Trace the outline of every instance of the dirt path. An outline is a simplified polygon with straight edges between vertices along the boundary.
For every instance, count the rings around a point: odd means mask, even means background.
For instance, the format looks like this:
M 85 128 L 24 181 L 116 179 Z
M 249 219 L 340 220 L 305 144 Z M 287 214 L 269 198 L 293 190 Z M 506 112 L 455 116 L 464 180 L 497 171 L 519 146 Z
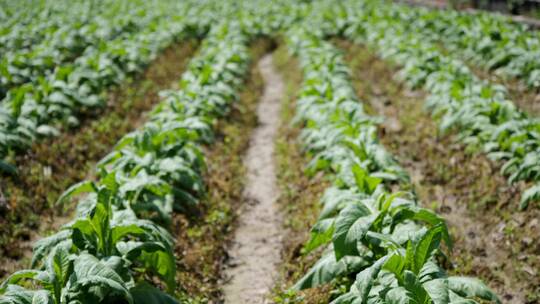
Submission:
M 231 259 L 230 266 L 225 272 L 226 277 L 230 279 L 224 287 L 225 302 L 233 304 L 250 303 L 268 303 L 265 297 L 272 287 L 277 274 L 277 265 L 281 259 L 280 254 L 282 241 L 280 236 L 281 216 L 275 203 L 278 197 L 278 188 L 276 184 L 274 153 L 274 143 L 279 125 L 280 109 L 280 103 L 284 94 L 284 86 L 282 78 L 274 69 L 271 55 L 266 55 L 259 61 L 259 67 L 266 87 L 257 110 L 260 123 L 251 136 L 250 145 L 244 162 L 247 169 L 247 183 L 244 195 L 246 201 L 250 204 L 240 214 L 239 225 L 229 252 Z

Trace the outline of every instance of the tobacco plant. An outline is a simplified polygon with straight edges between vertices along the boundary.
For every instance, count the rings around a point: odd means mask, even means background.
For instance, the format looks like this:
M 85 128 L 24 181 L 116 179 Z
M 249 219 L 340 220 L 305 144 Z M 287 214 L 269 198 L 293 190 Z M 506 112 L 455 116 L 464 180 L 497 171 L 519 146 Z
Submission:
M 326 35 L 334 34 L 332 24 L 321 22 L 319 17 L 308 18 L 306 24 L 288 32 L 288 44 L 291 52 L 299 58 L 304 76 L 304 83 L 298 96 L 296 121 L 304 126 L 300 138 L 312 160 L 308 165 L 308 173 L 323 170 L 332 177 L 334 185 L 327 189 L 322 199 L 322 211 L 311 232 L 311 237 L 304 249 L 304 253 L 309 254 L 320 248 L 326 248 L 320 260 L 293 286 L 293 290 L 310 288 L 346 277 L 354 280 L 347 292 L 334 299 L 332 303 L 476 303 L 475 298 L 498 303 L 497 297 L 482 283 L 473 278 L 449 277 L 439 265 L 440 260 L 449 259 L 444 248 L 451 250 L 452 244 L 445 221 L 430 210 L 419 207 L 414 193 L 388 190 L 409 183 L 408 175 L 377 141 L 375 129 L 378 121 L 365 113 L 351 85 L 348 71 L 338 51 L 324 39 Z M 329 32 L 322 31 L 313 33 L 310 29 L 320 22 L 328 25 Z M 322 12 L 322 18 L 329 17 Z
M 503 86 L 491 84 L 476 77 L 465 63 L 442 51 L 437 43 L 426 31 L 423 26 L 429 27 L 432 23 L 412 22 L 413 17 L 407 15 L 408 10 L 400 10 L 401 6 L 367 0 L 355 0 L 332 8 L 340 21 L 333 21 L 334 26 L 328 34 L 344 36 L 353 41 L 373 46 L 383 58 L 394 61 L 403 67 L 397 76 L 414 88 L 423 88 L 430 93 L 426 101 L 426 107 L 437 121 L 441 132 L 446 133 L 452 131 L 458 133 L 457 139 L 467 145 L 470 150 L 485 153 L 488 157 L 502 166 L 501 173 L 507 176 L 510 184 L 520 181 L 530 182 L 529 188 L 522 193 L 520 209 L 525 209 L 531 201 L 537 200 L 540 195 L 536 185 L 540 180 L 539 154 L 540 124 L 538 119 L 530 117 L 515 106 L 509 99 L 507 91 Z M 322 1 L 323 8 L 330 4 Z
M 188 212 L 204 195 L 205 187 L 201 177 L 206 165 L 199 145 L 213 141 L 213 121 L 227 113 L 227 107 L 235 100 L 248 66 L 247 37 L 243 34 L 242 25 L 234 22 L 221 22 L 210 31 L 196 58 L 192 60 L 181 82 L 181 93 L 166 93 L 161 103 L 151 114 L 150 121 L 142 127 L 121 139 L 113 151 L 98 164 L 98 182 L 86 181 L 70 187 L 59 199 L 60 204 L 79 199 L 76 219 L 62 227 L 61 231 L 37 242 L 35 246 L 31 269 L 13 273 L 0 287 L 0 303 L 178 303 L 173 297 L 176 287 L 176 265 L 173 251 L 173 238 L 167 230 L 173 211 Z M 153 286 L 148 282 L 160 282 L 159 286 Z M 160 289 L 166 286 L 167 293 Z

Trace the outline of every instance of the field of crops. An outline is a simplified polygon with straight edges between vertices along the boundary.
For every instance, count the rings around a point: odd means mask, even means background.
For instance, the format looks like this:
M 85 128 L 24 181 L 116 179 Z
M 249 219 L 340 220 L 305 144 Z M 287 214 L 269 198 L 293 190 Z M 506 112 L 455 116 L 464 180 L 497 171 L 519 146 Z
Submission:
M 183 303 L 331 303 L 335 304 L 416 303 L 540 303 L 540 117 L 540 32 L 499 14 L 424 8 L 383 0 L 306 1 L 116 0 L 0 0 L 0 304 Z

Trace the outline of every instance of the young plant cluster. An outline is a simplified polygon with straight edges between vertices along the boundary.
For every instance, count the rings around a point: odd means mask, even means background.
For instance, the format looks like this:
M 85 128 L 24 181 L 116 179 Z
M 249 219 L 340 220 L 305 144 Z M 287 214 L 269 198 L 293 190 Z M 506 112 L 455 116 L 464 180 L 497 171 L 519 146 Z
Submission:
M 151 112 L 150 120 L 142 128 L 125 136 L 99 165 L 99 177 L 96 182 L 88 181 L 74 185 L 63 194 L 59 202 L 80 197 L 76 218 L 62 227 L 61 231 L 35 243 L 31 269 L 19 271 L 11 275 L 0 287 L 0 303 L 178 303 L 174 298 L 176 286 L 176 264 L 173 252 L 173 238 L 167 230 L 173 212 L 189 212 L 204 195 L 205 187 L 201 177 L 205 164 L 199 144 L 212 142 L 214 121 L 225 114 L 230 103 L 234 101 L 248 67 L 248 39 L 237 22 L 223 22 L 213 26 L 203 43 L 196 58 L 192 59 L 177 91 L 165 92 L 163 101 Z
M 395 190 L 408 182 L 408 175 L 384 149 L 377 140 L 376 131 L 377 120 L 365 113 L 354 92 L 347 69 L 339 52 L 330 43 L 323 41 L 323 32 L 314 35 L 313 24 L 287 32 L 289 49 L 299 58 L 305 79 L 297 100 L 297 122 L 301 122 L 304 127 L 300 137 L 312 159 L 308 166 L 308 173 L 325 172 L 333 181 L 333 185 L 327 189 L 321 200 L 322 210 L 318 219 L 311 232 L 311 238 L 305 247 L 305 252 L 309 253 L 320 247 L 326 247 L 322 257 L 293 288 L 298 290 L 309 288 L 345 277 L 356 278 L 344 294 L 333 300 L 333 304 L 344 303 L 478 303 L 473 299 L 477 298 L 498 303 L 497 297 L 481 282 L 472 278 L 448 276 L 438 261 L 444 259 L 443 242 L 450 250 L 452 246 L 445 221 L 430 210 L 419 207 L 413 193 Z

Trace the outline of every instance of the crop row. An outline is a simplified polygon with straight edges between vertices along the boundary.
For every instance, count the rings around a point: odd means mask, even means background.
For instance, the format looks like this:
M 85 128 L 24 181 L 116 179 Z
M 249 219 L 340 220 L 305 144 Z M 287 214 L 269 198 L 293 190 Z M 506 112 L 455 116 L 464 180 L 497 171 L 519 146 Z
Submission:
M 97 16 L 107 11 L 108 6 L 114 7 L 114 1 L 103 2 L 103 6 L 94 3 L 81 1 L 41 1 L 37 0 L 21 1 L 7 1 L 5 0 L 0 2 L 0 57 L 7 52 L 11 52 L 19 50 L 28 50 L 55 35 L 55 32 L 67 25 L 71 25 L 75 26 L 77 22 L 82 21 L 93 16 Z
M 214 121 L 225 114 L 230 103 L 235 100 L 248 66 L 247 36 L 243 34 L 240 25 L 234 22 L 224 22 L 213 26 L 182 78 L 179 91 L 165 92 L 163 101 L 152 111 L 149 122 L 139 129 L 121 139 L 112 152 L 99 163 L 99 180 L 82 182 L 68 189 L 59 200 L 60 203 L 79 197 L 76 219 L 62 227 L 60 232 L 39 241 L 35 245 L 31 269 L 14 273 L 0 287 L 0 303 L 177 303 L 174 298 L 176 267 L 173 251 L 173 238 L 166 228 L 174 211 L 189 212 L 204 194 L 205 188 L 201 175 L 206 165 L 199 144 L 212 142 Z M 168 293 L 149 283 L 157 281 Z
M 199 2 L 191 1 L 179 3 L 171 1 L 153 2 L 128 10 L 132 6 L 131 2 L 120 1 L 111 7 L 111 11 L 103 12 L 113 20 L 103 25 L 96 14 L 85 15 L 90 21 L 79 25 L 80 20 L 66 22 L 64 31 L 56 25 L 51 25 L 51 36 L 43 39 L 44 48 L 38 46 L 18 52 L 5 54 L 0 61 L 0 85 L 6 95 L 0 106 L 0 171 L 13 174 L 17 171 L 10 163 L 15 154 L 27 149 L 38 137 L 59 135 L 59 128 L 77 126 L 81 113 L 104 106 L 105 102 L 103 96 L 106 89 L 113 85 L 120 84 L 125 78 L 142 70 L 159 52 L 173 41 L 193 37 L 200 37 L 212 23 L 218 22 L 219 17 L 227 18 L 233 6 L 228 2 Z M 286 24 L 292 24 L 307 6 L 277 2 L 269 5 L 253 2 L 244 2 L 236 4 L 243 9 L 235 12 L 239 17 L 246 16 L 243 22 L 250 24 L 244 28 L 251 33 L 270 33 Z M 72 62 L 63 62 L 63 56 L 52 49 L 64 47 L 56 45 L 55 41 L 62 43 L 74 42 L 73 48 L 84 49 Z M 51 8 L 51 20 L 61 23 L 64 15 L 73 15 L 70 11 L 57 12 Z M 78 37 L 84 35 L 84 41 L 73 42 L 62 34 L 68 32 Z M 104 10 L 109 4 L 105 1 L 94 7 L 96 11 Z M 77 2 L 68 6 L 85 10 L 86 4 Z M 33 40 L 28 36 L 23 36 L 22 41 Z M 120 10 L 124 14 L 122 18 L 116 18 Z M 252 18 L 253 14 L 264 16 L 262 18 Z M 23 25 L 19 27 L 31 27 L 37 24 Z M 66 53 L 73 54 L 79 52 L 74 50 Z M 73 22 L 82 27 L 72 26 Z M 92 30 L 96 35 L 88 34 Z
M 329 43 L 324 41 L 324 31 L 313 31 L 321 22 L 313 17 L 313 22 L 287 32 L 287 39 L 290 50 L 299 58 L 304 77 L 303 84 L 297 100 L 297 119 L 304 127 L 300 137 L 312 159 L 308 166 L 308 173 L 323 171 L 333 182 L 321 198 L 322 210 L 311 232 L 311 238 L 304 248 L 309 253 L 321 247 L 326 247 L 322 257 L 294 287 L 298 290 L 313 287 L 342 277 L 356 277 L 347 291 L 331 303 L 476 303 L 473 299 L 477 298 L 498 303 L 497 297 L 481 282 L 472 278 L 448 276 L 439 262 L 447 257 L 443 253 L 443 243 L 448 249 L 452 246 L 445 221 L 430 210 L 419 207 L 415 196 L 412 192 L 392 190 L 408 184 L 409 176 L 385 150 L 378 142 L 376 134 L 377 119 L 367 115 L 356 96 L 349 77 L 349 72 L 339 51 Z
M 138 6 L 128 8 L 125 2 L 120 1 L 116 3 L 96 2 L 97 6 L 89 8 L 84 5 L 69 5 L 75 11 L 65 11 L 62 15 L 56 14 L 51 17 L 49 22 L 57 22 L 49 31 L 45 31 L 45 36 L 40 43 L 33 43 L 26 48 L 19 48 L 3 51 L 0 56 L 0 98 L 3 99 L 9 90 L 30 82 L 36 85 L 41 78 L 52 72 L 58 66 L 70 62 L 80 56 L 84 56 L 100 48 L 104 48 L 110 40 L 129 40 L 131 35 L 151 24 L 153 19 L 163 16 L 164 7 Z M 17 39 L 23 41 L 33 41 L 25 35 L 32 35 L 31 29 L 27 26 L 16 24 L 22 30 Z M 16 29 L 10 28 L 9 32 L 11 36 Z M 98 10 L 98 14 L 90 13 Z M 59 67 L 60 70 L 66 67 Z
M 426 101 L 426 107 L 437 121 L 442 132 L 457 131 L 459 140 L 467 145 L 470 150 L 483 152 L 492 160 L 501 164 L 501 173 L 507 176 L 510 184 L 520 181 L 535 183 L 522 193 L 520 208 L 526 208 L 529 202 L 540 199 L 540 120 L 529 117 L 511 102 L 504 87 L 491 84 L 478 78 L 463 62 L 443 53 L 437 45 L 418 31 L 415 24 L 396 17 L 398 7 L 367 0 L 355 0 L 344 3 L 341 7 L 331 9 L 332 13 L 327 14 L 324 24 L 331 35 L 342 35 L 353 41 L 373 47 L 381 57 L 392 61 L 403 67 L 398 76 L 407 82 L 412 88 L 422 88 L 431 94 Z M 320 5 L 330 5 L 323 1 Z
M 186 3 L 162 8 L 174 11 L 168 15 L 157 18 L 160 14 L 147 20 L 144 29 L 100 44 L 96 47 L 90 47 L 72 63 L 56 67 L 52 73 L 38 76 L 33 82 L 11 89 L 0 105 L 0 156 L 4 161 L 0 161 L 3 170 L 13 173 L 15 169 L 7 164 L 14 153 L 28 148 L 37 137 L 55 135 L 59 133 L 57 126 L 73 126 L 79 124 L 78 115 L 85 110 L 103 106 L 105 102 L 103 97 L 105 89 L 120 82 L 128 76 L 138 72 L 156 56 L 157 52 L 178 39 L 201 34 L 190 24 L 194 24 L 197 8 L 191 8 Z M 187 15 L 178 17 L 172 13 L 177 10 L 182 11 Z
M 530 88 L 540 88 L 540 36 L 537 31 L 532 30 L 526 25 L 511 22 L 508 18 L 496 14 L 484 13 L 471 14 L 452 10 L 431 10 L 423 8 L 400 5 L 393 5 L 395 17 L 421 31 L 434 42 L 441 42 L 448 51 L 475 64 L 494 71 L 504 76 L 517 78 L 523 80 Z

